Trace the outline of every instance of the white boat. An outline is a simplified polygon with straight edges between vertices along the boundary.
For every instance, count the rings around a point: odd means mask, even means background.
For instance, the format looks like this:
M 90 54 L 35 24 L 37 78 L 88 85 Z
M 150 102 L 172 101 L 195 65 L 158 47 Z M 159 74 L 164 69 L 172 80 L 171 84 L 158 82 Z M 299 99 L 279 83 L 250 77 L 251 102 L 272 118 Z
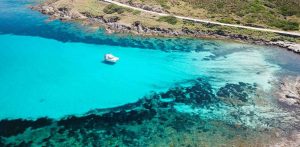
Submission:
M 111 54 L 105 54 L 104 59 L 106 62 L 112 63 L 116 63 L 119 59 L 119 58 Z

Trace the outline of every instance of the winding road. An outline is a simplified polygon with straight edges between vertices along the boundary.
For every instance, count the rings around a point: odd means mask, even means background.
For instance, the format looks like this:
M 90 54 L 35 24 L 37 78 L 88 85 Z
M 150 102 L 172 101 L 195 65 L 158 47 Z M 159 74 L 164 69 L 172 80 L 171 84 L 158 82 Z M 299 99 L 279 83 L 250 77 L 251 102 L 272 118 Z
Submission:
M 175 15 L 171 15 L 173 16 L 180 19 L 188 20 L 196 22 L 211 24 L 215 24 L 216 25 L 232 27 L 239 28 L 254 30 L 267 32 L 271 32 L 285 35 L 289 35 L 293 36 L 300 37 L 300 33 L 296 32 L 291 32 L 278 30 L 262 28 L 253 27 L 240 25 L 234 24 L 230 24 L 217 22 L 208 20 L 192 18 L 191 17 L 187 17 Z M 135 7 L 121 3 L 116 1 L 110 0 L 103 0 L 103 1 L 114 4 L 124 7 L 130 8 L 136 10 L 142 11 L 143 12 L 150 13 L 161 16 L 169 16 L 170 14 L 156 12 L 143 9 Z

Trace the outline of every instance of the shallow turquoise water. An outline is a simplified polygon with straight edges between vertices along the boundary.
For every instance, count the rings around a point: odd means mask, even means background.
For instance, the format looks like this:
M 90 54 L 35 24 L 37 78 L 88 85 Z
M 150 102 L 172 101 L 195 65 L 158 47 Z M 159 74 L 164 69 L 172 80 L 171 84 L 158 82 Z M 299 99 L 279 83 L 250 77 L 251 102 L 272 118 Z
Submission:
M 8 35 L 1 35 L 0 66 L 0 98 L 0 103 L 4 105 L 0 109 L 1 117 L 35 117 L 42 116 L 59 117 L 68 114 L 78 114 L 86 112 L 91 109 L 111 107 L 135 101 L 151 91 L 162 91 L 181 81 L 195 78 L 200 76 L 210 78 L 212 82 L 215 82 L 214 86 L 223 86 L 227 82 L 254 82 L 258 83 L 265 88 L 268 88 L 268 80 L 271 80 L 273 74 L 279 67 L 265 61 L 262 53 L 256 50 L 239 52 L 230 54 L 226 58 L 220 57 L 211 61 L 202 60 L 213 53 L 207 52 L 193 52 L 187 53 L 177 52 L 169 53 L 158 50 L 143 50 L 136 48 L 101 45 L 95 45 L 80 43 L 62 43 L 58 41 L 36 37 Z M 105 53 L 113 53 L 121 58 L 119 62 L 114 65 L 110 65 L 102 63 L 102 58 Z M 258 76 L 256 72 L 262 72 Z
M 49 115 L 53 117 L 65 114 L 82 113 L 87 111 L 92 108 L 110 107 L 135 101 L 151 90 L 167 88 L 177 81 L 190 78 L 194 75 L 188 71 L 193 71 L 184 60 L 188 54 L 183 54 L 183 56 L 175 60 L 169 58 L 173 58 L 179 55 L 157 51 L 126 48 L 111 46 L 93 45 L 78 43 L 62 43 L 57 41 L 34 37 L 5 35 L 0 37 L 3 42 L 1 45 L 2 50 L 0 54 L 1 62 L 0 67 L 1 71 L 0 78 L 1 82 L 0 95 L 2 104 L 7 104 L 1 108 L 1 116 L 23 117 L 28 115 L 32 116 Z M 109 65 L 102 63 L 103 55 L 108 52 L 112 52 L 121 58 L 120 62 L 114 65 Z M 17 41 L 19 43 L 12 44 L 11 40 Z
M 227 82 L 235 83 L 239 82 L 256 83 L 264 90 L 270 90 L 270 81 L 274 80 L 278 74 L 289 72 L 295 74 L 299 73 L 299 59 L 294 54 L 278 49 L 228 42 L 187 39 L 166 39 L 142 38 L 127 36 L 106 35 L 103 31 L 85 32 L 89 29 L 69 23 L 62 23 L 57 21 L 45 23 L 45 17 L 25 7 L 31 1 L 16 2 L 7 0 L 1 2 L 0 30 L 0 118 L 34 118 L 42 116 L 57 118 L 72 114 L 82 114 L 93 109 L 117 106 L 135 101 L 152 91 L 163 91 L 183 81 L 199 77 L 207 79 L 215 87 L 224 86 Z M 120 57 L 120 61 L 114 65 L 109 65 L 102 63 L 104 53 L 112 53 Z M 281 57 L 279 61 L 273 60 L 279 56 Z M 177 42 L 184 43 L 182 46 L 178 46 Z M 190 53 L 181 50 L 192 50 Z M 294 59 L 294 61 L 287 60 Z

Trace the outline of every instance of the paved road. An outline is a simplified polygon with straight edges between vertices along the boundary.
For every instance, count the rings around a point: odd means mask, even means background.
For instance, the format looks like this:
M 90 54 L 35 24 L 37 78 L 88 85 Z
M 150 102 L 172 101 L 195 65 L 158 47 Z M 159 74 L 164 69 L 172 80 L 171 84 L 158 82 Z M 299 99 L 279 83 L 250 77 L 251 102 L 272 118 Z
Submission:
M 189 17 L 180 16 L 176 15 L 171 15 L 173 16 L 180 19 L 190 20 L 192 21 L 204 23 L 212 24 L 224 26 L 234 27 L 239 28 L 248 29 L 260 31 L 270 32 L 282 34 L 288 35 L 292 35 L 295 36 L 300 37 L 300 33 L 295 32 L 291 32 L 278 30 L 262 28 L 253 27 L 240 25 L 232 24 L 223 23 L 212 21 L 202 19 L 198 19 Z M 103 1 L 114 4 L 125 7 L 137 10 L 144 12 L 150 13 L 161 16 L 169 16 L 169 14 L 156 12 L 151 11 L 142 9 L 140 8 L 135 7 L 111 0 L 103 0 Z

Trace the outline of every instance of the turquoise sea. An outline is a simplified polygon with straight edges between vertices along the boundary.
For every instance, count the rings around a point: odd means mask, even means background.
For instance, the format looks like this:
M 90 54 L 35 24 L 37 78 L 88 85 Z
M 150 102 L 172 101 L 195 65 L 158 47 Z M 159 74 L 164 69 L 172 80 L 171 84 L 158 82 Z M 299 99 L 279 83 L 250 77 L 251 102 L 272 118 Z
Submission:
M 29 9 L 28 6 L 35 3 L 30 0 L 0 0 L 0 119 L 36 119 L 42 117 L 46 117 L 57 120 L 70 115 L 83 115 L 88 112 L 104 108 L 112 108 L 137 101 L 145 96 L 155 93 L 165 92 L 172 87 L 186 85 L 188 80 L 200 78 L 208 82 L 212 88 L 212 93 L 216 93 L 218 89 L 229 83 L 237 84 L 240 82 L 252 84 L 265 93 L 263 99 L 270 99 L 275 96 L 271 93 L 274 89 L 273 84 L 283 76 L 300 74 L 300 58 L 295 54 L 279 48 L 253 45 L 217 40 L 207 40 L 187 38 L 152 38 L 115 34 L 106 34 L 101 28 L 98 30 L 70 22 L 63 22 L 56 20 L 48 21 L 46 16 Z M 205 117 L 220 121 L 219 117 L 232 110 L 229 106 L 213 114 L 205 114 L 209 110 L 200 108 L 196 111 L 183 102 L 175 104 L 174 108 L 179 112 L 199 113 Z M 120 58 L 119 62 L 113 65 L 103 63 L 103 56 L 107 53 L 112 53 Z M 253 127 L 250 122 L 246 122 L 245 127 Z

